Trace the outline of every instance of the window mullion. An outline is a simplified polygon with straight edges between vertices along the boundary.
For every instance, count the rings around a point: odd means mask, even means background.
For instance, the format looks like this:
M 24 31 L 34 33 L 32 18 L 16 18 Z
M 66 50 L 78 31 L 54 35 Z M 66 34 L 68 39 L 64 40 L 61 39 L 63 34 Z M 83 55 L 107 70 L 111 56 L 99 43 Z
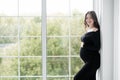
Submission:
M 47 58 L 45 57 L 47 57 L 46 52 L 46 0 L 42 0 L 42 70 L 43 80 L 47 80 L 46 77 L 47 75 L 46 66 L 47 62 L 46 64 L 47 59 L 46 61 Z

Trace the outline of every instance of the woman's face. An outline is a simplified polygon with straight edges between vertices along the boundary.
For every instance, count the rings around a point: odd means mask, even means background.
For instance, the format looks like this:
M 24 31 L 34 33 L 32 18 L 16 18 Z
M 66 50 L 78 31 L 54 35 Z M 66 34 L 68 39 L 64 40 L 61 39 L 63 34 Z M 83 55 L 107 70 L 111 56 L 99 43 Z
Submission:
M 94 21 L 89 13 L 88 15 L 87 13 L 86 20 L 86 21 L 89 26 L 93 26 Z

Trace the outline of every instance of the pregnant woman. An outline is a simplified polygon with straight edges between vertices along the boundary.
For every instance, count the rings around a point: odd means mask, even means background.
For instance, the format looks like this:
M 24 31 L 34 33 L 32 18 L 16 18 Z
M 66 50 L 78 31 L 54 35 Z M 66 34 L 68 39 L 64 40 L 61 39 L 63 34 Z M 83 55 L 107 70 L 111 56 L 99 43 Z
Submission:
M 82 36 L 81 37 L 81 43 L 80 56 L 84 62 L 85 64 L 78 73 L 74 76 L 74 80 L 96 80 L 96 72 L 97 70 L 100 66 L 100 56 L 99 51 L 101 46 L 100 39 L 100 25 L 99 25 L 97 17 L 95 12 L 93 11 L 88 11 L 85 16 L 84 24 L 85 24 L 86 33 Z

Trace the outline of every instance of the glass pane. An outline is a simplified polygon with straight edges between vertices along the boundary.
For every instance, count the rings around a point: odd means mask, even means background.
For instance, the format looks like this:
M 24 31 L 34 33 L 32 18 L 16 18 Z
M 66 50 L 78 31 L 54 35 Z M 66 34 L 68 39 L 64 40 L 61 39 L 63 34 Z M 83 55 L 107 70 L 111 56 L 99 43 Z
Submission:
M 18 14 L 18 0 L 0 0 L 0 16 L 17 16 Z
M 17 36 L 18 32 L 18 22 L 16 17 L 0 17 L 0 36 Z
M 18 78 L 0 78 L 0 80 L 18 80 Z
M 47 80 L 69 80 L 69 78 L 58 78 L 54 77 L 56 78 L 47 78 Z
M 72 57 L 71 60 L 71 74 L 74 75 L 81 69 L 84 63 L 83 62 L 80 57 Z
M 70 0 L 71 4 L 71 15 L 74 14 L 80 15 L 78 14 L 80 13 L 85 13 L 90 10 L 93 10 L 93 0 Z
M 19 0 L 19 15 L 22 16 L 41 16 L 41 1 L 43 0 Z
M 70 78 L 70 80 L 74 80 L 74 76 Z
M 33 57 L 35 58 L 31 57 L 33 58 L 21 58 L 20 61 L 20 72 L 21 76 L 38 76 L 42 75 L 42 65 L 41 58 L 37 58 Z
M 18 39 L 16 38 L 7 38 L 3 37 L 5 38 L 0 38 L 0 56 L 17 56 L 18 54 Z
M 20 50 L 21 48 L 20 55 L 23 56 L 41 56 L 42 52 L 41 48 L 42 50 L 41 45 L 41 38 L 36 38 L 38 37 L 34 38 L 21 38 L 20 43 Z
M 74 15 L 71 19 L 70 26 L 71 33 L 70 31 L 71 35 L 81 35 L 85 32 L 84 21 L 84 15 L 82 14 L 81 13 L 80 17 L 75 17 Z
M 60 58 L 56 57 L 50 57 L 52 58 L 47 58 L 47 74 L 50 75 L 54 75 L 52 76 L 59 75 L 68 75 L 68 66 L 69 68 L 68 62 L 68 58 L 62 58 L 64 57 Z
M 23 36 L 41 36 L 41 17 L 21 17 L 20 20 L 20 35 Z
M 59 35 L 59 36 L 61 35 L 66 36 L 64 35 L 68 35 L 69 31 L 69 22 L 68 18 L 58 17 L 53 17 L 55 18 L 51 17 L 48 17 L 47 20 L 47 33 L 48 37 L 50 35 L 54 36 L 52 35 Z
M 38 78 L 36 77 L 34 78 L 30 77 L 32 78 L 26 77 L 28 78 L 20 78 L 20 80 L 42 80 L 42 78 Z
M 17 76 L 18 74 L 18 59 L 16 58 L 0 58 L 0 76 Z
M 80 47 L 81 44 L 80 37 L 71 37 L 71 54 L 74 55 L 79 55 L 80 53 L 80 49 L 81 45 Z
M 69 0 L 47 0 L 47 16 L 68 16 L 69 14 Z M 62 5 L 62 6 L 61 7 L 61 5 Z
M 47 55 L 68 55 L 69 53 L 69 43 L 68 38 L 47 38 Z

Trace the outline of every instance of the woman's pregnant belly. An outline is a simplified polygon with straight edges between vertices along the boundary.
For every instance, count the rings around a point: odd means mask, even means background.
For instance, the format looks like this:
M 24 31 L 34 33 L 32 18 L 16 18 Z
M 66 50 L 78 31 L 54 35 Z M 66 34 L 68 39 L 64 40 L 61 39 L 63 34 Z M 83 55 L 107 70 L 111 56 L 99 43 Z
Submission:
M 99 62 L 100 60 L 100 54 L 97 52 L 89 51 L 82 47 L 81 46 L 80 52 L 80 56 L 84 62 L 92 61 L 93 62 Z

